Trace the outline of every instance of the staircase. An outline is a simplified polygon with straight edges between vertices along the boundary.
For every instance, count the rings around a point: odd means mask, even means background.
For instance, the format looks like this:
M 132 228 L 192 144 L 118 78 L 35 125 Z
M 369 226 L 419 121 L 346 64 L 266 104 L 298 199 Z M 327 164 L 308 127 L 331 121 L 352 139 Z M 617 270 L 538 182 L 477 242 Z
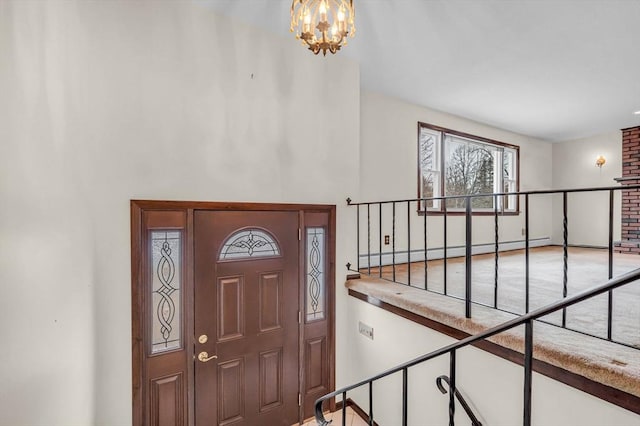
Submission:
M 327 425 L 323 412 L 335 397 L 345 407 L 353 393 L 366 409 L 369 425 L 376 425 L 376 405 L 388 405 L 389 395 L 381 396 L 373 390 L 385 386 L 381 381 L 396 380 L 401 394 L 397 425 L 420 424 L 420 418 L 410 418 L 410 401 L 416 401 L 416 395 L 411 395 L 412 372 L 445 357 L 449 365 L 447 374 L 439 374 L 436 380 L 437 389 L 448 395 L 448 421 L 451 426 L 462 418 L 455 411 L 461 407 L 465 417 L 473 425 L 482 425 L 482 416 L 459 388 L 459 355 L 464 348 L 474 345 L 522 366 L 522 424 L 532 425 L 533 370 L 554 378 L 553 372 L 560 372 L 566 378 L 560 381 L 640 415 L 640 326 L 632 315 L 630 322 L 616 324 L 617 312 L 640 306 L 637 286 L 630 285 L 640 278 L 640 258 L 634 258 L 624 267 L 614 263 L 614 215 L 615 197 L 624 187 L 606 187 L 560 190 L 551 190 L 353 203 L 346 201 L 356 212 L 357 264 L 347 264 L 348 270 L 364 277 L 347 284 L 350 295 L 447 334 L 459 340 L 317 399 L 315 410 L 318 425 Z M 606 260 L 598 274 L 589 269 L 580 278 L 580 291 L 575 288 L 576 268 L 586 268 L 589 264 L 569 242 L 570 202 L 572 196 L 584 196 L 590 193 L 605 193 L 608 199 L 608 238 L 604 249 Z M 539 263 L 534 247 L 550 244 L 550 239 L 532 238 L 531 206 L 539 197 L 553 197 L 561 202 L 562 244 L 552 249 L 561 255 L 561 260 L 544 266 L 545 280 L 557 283 L 557 292 L 540 298 L 548 289 L 537 287 Z M 589 343 L 585 350 L 604 352 L 605 363 L 629 367 L 637 377 L 622 387 L 605 367 L 601 375 L 608 375 L 606 385 L 593 378 L 598 367 L 585 363 L 580 368 L 564 371 L 565 365 L 554 363 L 554 358 L 566 358 L 565 364 L 581 357 L 580 349 L 569 335 L 584 336 L 599 343 Z M 496 200 L 500 197 L 517 197 L 523 218 L 522 241 L 505 241 L 502 228 L 507 221 L 519 220 L 517 215 L 508 217 L 497 209 L 482 212 L 482 222 L 477 224 L 477 212 L 472 210 L 473 200 L 479 198 L 494 198 L 494 206 L 504 205 Z M 504 264 L 509 255 L 504 250 L 520 249 L 524 261 L 521 275 L 505 273 Z M 440 311 L 420 312 L 422 320 L 415 320 L 412 308 L 429 298 L 437 300 L 437 305 L 451 305 Z M 520 295 L 522 301 L 506 307 L 502 296 L 506 290 Z M 600 295 L 606 300 L 601 318 L 593 318 L 593 303 L 602 305 Z M 438 199 L 445 207 L 443 212 L 432 213 L 426 207 Z M 547 339 L 562 349 L 554 354 L 538 342 Z M 457 231 L 461 225 L 464 231 L 462 243 L 452 241 L 452 228 Z M 455 205 L 465 205 L 463 210 L 447 211 L 448 198 L 457 198 Z M 491 262 L 490 269 L 476 260 L 481 254 Z M 485 240 L 480 242 L 473 239 L 480 227 Z M 491 241 L 486 241 L 487 223 L 491 223 Z M 573 326 L 576 315 L 581 320 L 582 328 Z M 624 190 L 639 190 L 640 186 L 625 186 Z M 438 406 L 428 401 L 424 401 L 425 407 Z M 450 314 L 452 309 L 458 309 L 455 319 Z M 487 392 L 491 392 L 492 383 L 486 383 Z M 481 280 L 475 268 L 482 269 Z M 449 314 L 451 321 L 441 320 Z M 423 401 L 417 396 L 421 410 Z M 534 345 L 534 324 L 537 331 Z M 505 318 L 501 324 L 495 318 Z
M 458 401 L 474 425 L 480 424 L 476 415 L 470 408 L 467 402 L 461 396 L 456 386 L 457 361 L 456 356 L 459 351 L 468 346 L 475 345 L 492 337 L 509 331 L 520 326 L 525 326 L 523 362 L 523 382 L 522 399 L 523 403 L 522 418 L 523 425 L 530 426 L 532 417 L 532 368 L 534 347 L 533 343 L 534 333 L 534 321 L 552 313 L 561 311 L 587 300 L 637 281 L 640 277 L 640 268 L 631 272 L 610 280 L 604 284 L 582 292 L 533 311 L 497 326 L 406 362 L 360 382 L 341 388 L 318 399 L 315 406 L 315 417 L 318 425 L 326 426 L 330 423 L 325 420 L 323 412 L 325 403 L 335 397 L 341 398 L 343 407 L 347 405 L 348 394 L 360 388 L 368 389 L 369 401 L 368 421 L 370 425 L 375 424 L 375 402 L 373 396 L 374 383 L 393 375 L 401 375 L 402 385 L 402 414 L 397 424 L 404 426 L 409 424 L 408 412 L 409 374 L 414 367 L 443 356 L 448 356 L 449 366 L 448 376 L 439 376 L 437 384 L 441 391 L 447 392 L 442 383 L 447 383 L 449 395 L 448 413 L 450 426 L 455 425 L 455 415 Z M 342 425 L 346 425 L 344 417 Z

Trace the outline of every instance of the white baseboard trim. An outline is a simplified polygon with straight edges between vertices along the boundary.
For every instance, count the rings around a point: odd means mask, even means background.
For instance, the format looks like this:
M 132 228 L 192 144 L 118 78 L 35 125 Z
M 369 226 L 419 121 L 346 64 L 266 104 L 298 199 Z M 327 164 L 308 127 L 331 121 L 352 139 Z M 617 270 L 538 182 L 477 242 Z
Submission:
M 393 254 L 390 252 L 383 252 L 382 256 L 378 253 L 360 255 L 360 268 L 365 268 L 369 266 L 369 258 L 371 267 L 376 267 L 380 265 L 380 257 L 381 257 L 383 266 L 393 265 Z M 500 242 L 498 250 L 501 252 L 504 251 L 516 250 L 525 248 L 525 240 L 516 240 L 518 241 Z M 492 242 L 488 244 L 480 244 L 472 246 L 472 255 L 491 253 L 495 252 L 495 246 Z M 465 255 L 465 246 L 451 246 L 447 248 L 447 258 L 460 257 Z M 441 247 L 427 249 L 427 260 L 443 259 L 445 250 Z M 529 239 L 529 244 L 530 248 L 551 245 L 551 239 L 548 237 Z M 410 262 L 418 262 L 424 260 L 424 249 L 419 250 L 410 250 Z M 405 249 L 404 251 L 395 251 L 395 264 L 407 263 L 408 254 Z

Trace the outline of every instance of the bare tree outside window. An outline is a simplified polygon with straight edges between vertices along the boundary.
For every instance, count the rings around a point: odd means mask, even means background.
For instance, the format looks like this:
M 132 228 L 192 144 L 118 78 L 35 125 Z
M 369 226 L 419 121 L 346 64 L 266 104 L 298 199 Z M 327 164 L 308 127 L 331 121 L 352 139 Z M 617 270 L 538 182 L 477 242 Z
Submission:
M 451 149 L 446 160 L 446 171 L 445 192 L 446 196 L 455 195 L 489 194 L 494 192 L 494 154 L 488 149 L 479 145 L 450 143 Z M 493 197 L 472 198 L 472 208 L 493 208 Z M 465 208 L 466 202 L 465 198 L 449 199 L 447 203 L 447 208 Z
M 425 198 L 430 198 L 439 195 L 439 180 L 438 163 L 436 153 L 436 147 L 439 139 L 436 135 L 425 132 L 420 132 L 419 161 L 421 185 L 421 190 L 420 197 Z M 427 200 L 422 208 L 432 208 L 437 206 L 439 202 L 432 200 Z
M 418 183 L 419 197 L 424 198 L 463 195 L 492 194 L 506 192 L 516 192 L 518 188 L 518 147 L 430 125 L 419 123 L 418 152 L 419 181 Z M 497 209 L 507 212 L 516 212 L 518 208 L 517 196 L 505 196 L 497 197 L 491 195 L 484 197 L 472 197 L 472 206 L 473 210 L 490 210 Z M 466 207 L 466 198 L 448 199 L 446 206 L 449 211 L 461 210 Z M 442 209 L 441 200 L 426 200 L 420 208 L 438 211 Z

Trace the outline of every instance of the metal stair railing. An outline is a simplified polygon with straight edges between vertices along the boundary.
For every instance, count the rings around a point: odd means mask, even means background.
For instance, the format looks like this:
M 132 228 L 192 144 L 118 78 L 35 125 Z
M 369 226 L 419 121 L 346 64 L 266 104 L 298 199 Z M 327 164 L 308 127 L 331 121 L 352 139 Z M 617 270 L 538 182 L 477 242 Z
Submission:
M 458 389 L 455 389 L 455 396 L 458 400 L 460 404 L 472 422 L 472 426 L 482 426 L 482 424 L 477 417 L 467 402 Z M 449 387 L 449 391 L 451 388 L 450 381 L 447 375 L 442 375 L 436 378 L 436 384 L 441 393 L 446 394 L 448 390 L 443 386 L 442 382 L 446 383 Z
M 369 387 L 369 424 L 373 426 L 373 382 L 402 371 L 402 426 L 408 426 L 408 370 L 412 367 L 445 354 L 450 354 L 449 389 L 449 425 L 453 426 L 456 406 L 456 351 L 470 345 L 521 325 L 525 325 L 524 352 L 524 382 L 523 397 L 524 401 L 523 416 L 523 426 L 531 426 L 532 363 L 533 359 L 533 321 L 544 316 L 615 289 L 640 279 L 640 268 L 610 280 L 604 284 L 592 288 L 555 302 L 497 326 L 406 362 L 388 370 L 354 384 L 347 386 L 323 396 L 315 401 L 315 417 L 318 425 L 325 426 L 329 424 L 324 417 L 323 410 L 323 403 L 337 396 L 342 396 L 343 407 L 346 407 L 347 392 L 366 385 Z M 346 423 L 346 410 L 343 409 L 342 424 Z
M 568 194 L 601 193 L 608 195 L 608 236 L 607 240 L 608 258 L 608 278 L 613 279 L 614 228 L 613 224 L 614 212 L 614 193 L 619 192 L 640 190 L 640 185 L 541 190 L 416 198 L 379 201 L 357 202 L 347 199 L 348 206 L 355 207 L 357 219 L 356 227 L 357 265 L 347 264 L 347 270 L 385 279 L 383 275 L 383 256 L 391 256 L 391 263 L 386 265 L 391 269 L 391 281 L 396 282 L 396 267 L 399 263 L 397 256 L 402 253 L 396 246 L 396 237 L 406 231 L 407 275 L 407 285 L 417 288 L 412 283 L 411 262 L 424 262 L 424 291 L 434 291 L 428 287 L 427 251 L 435 248 L 428 246 L 427 217 L 443 217 L 444 223 L 442 228 L 443 245 L 434 249 L 441 249 L 443 253 L 443 292 L 437 293 L 463 300 L 465 304 L 465 318 L 472 318 L 472 304 L 479 304 L 517 315 L 523 312 L 512 312 L 498 306 L 499 265 L 499 216 L 518 213 L 520 206 L 513 213 L 498 209 L 498 200 L 508 197 L 517 197 L 519 206 L 521 196 L 524 200 L 524 226 L 525 276 L 524 313 L 530 312 L 530 227 L 531 199 L 538 196 L 553 195 L 562 195 L 563 274 L 562 287 L 562 296 L 566 297 L 568 293 L 568 256 L 569 239 Z M 478 213 L 473 206 L 474 200 L 489 198 L 494 199 L 494 208 L 487 209 L 481 213 L 494 217 L 494 289 L 492 305 L 472 301 L 472 258 L 473 244 L 472 240 L 473 216 Z M 447 217 L 452 214 L 463 215 L 465 231 L 464 237 L 465 254 L 464 297 L 454 296 L 448 292 L 447 268 L 448 254 Z M 562 313 L 561 325 L 550 322 L 546 323 L 630 347 L 635 347 L 627 342 L 620 341 L 613 339 L 613 292 L 608 294 L 607 313 L 607 333 L 606 338 L 584 331 L 573 329 L 567 326 L 566 309 Z M 383 253 L 383 206 L 391 206 L 391 216 L 384 219 L 391 222 L 391 252 Z M 417 248 L 418 252 L 423 251 L 423 256 L 414 256 L 412 261 L 412 217 L 416 212 L 424 216 L 422 220 L 414 221 L 413 232 L 418 233 L 423 241 L 422 247 Z M 366 245 L 361 255 L 361 214 L 366 217 Z M 442 210 L 433 211 L 426 207 L 429 202 L 441 202 Z M 405 216 L 406 230 L 396 229 L 399 216 Z M 449 200 L 465 206 L 454 211 L 446 206 Z M 372 230 L 380 234 L 379 242 L 372 239 Z M 378 263 L 377 271 L 372 275 L 372 263 Z M 372 253 L 372 246 L 378 249 L 378 253 Z M 377 217 L 378 224 L 372 223 Z

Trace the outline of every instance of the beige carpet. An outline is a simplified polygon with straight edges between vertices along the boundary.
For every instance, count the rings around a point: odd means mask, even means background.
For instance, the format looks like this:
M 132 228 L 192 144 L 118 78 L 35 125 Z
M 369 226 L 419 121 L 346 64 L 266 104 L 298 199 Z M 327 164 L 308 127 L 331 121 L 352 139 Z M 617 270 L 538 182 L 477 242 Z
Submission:
M 562 298 L 563 266 L 563 248 L 550 246 L 530 249 L 530 311 Z M 521 314 L 525 312 L 525 260 L 524 249 L 499 253 L 498 308 L 511 312 Z M 608 264 L 607 249 L 569 248 L 568 263 L 568 296 L 601 284 L 608 280 Z M 615 290 L 613 294 L 613 317 L 612 340 L 640 348 L 640 281 Z M 605 338 L 607 334 L 607 313 L 608 295 L 602 295 L 567 309 L 567 327 Z M 474 255 L 472 266 L 472 301 L 493 306 L 494 284 L 494 254 Z M 454 258 L 447 261 L 447 290 L 450 295 L 464 297 L 465 266 L 464 258 Z M 427 262 L 428 289 L 443 293 L 443 260 Z M 640 268 L 640 255 L 614 254 L 614 276 Z M 424 288 L 424 262 L 413 262 L 411 266 L 411 286 Z M 407 283 L 407 264 L 396 266 L 396 282 Z M 562 313 L 558 312 L 543 319 L 556 324 L 561 324 Z M 392 266 L 384 266 L 383 278 L 392 279 Z M 372 268 L 372 275 L 379 276 L 378 268 Z
M 640 352 L 636 349 L 577 333 L 551 325 L 536 322 L 534 329 L 535 358 L 596 381 L 640 397 Z M 424 287 L 424 263 L 412 263 L 411 268 L 411 287 L 363 275 L 361 279 L 347 281 L 347 287 L 380 300 L 469 333 L 475 334 L 514 318 L 513 314 L 474 304 L 472 319 L 464 319 L 464 301 L 420 289 Z M 530 250 L 530 311 L 562 298 L 563 252 L 561 247 L 544 247 Z M 568 291 L 569 295 L 606 282 L 608 273 L 607 250 L 570 248 Z M 640 347 L 640 281 L 614 291 L 614 314 L 613 339 Z M 524 251 L 520 250 L 500 254 L 498 302 L 500 308 L 519 313 L 524 313 Z M 607 294 L 568 308 L 566 326 L 606 338 Z M 494 273 L 494 255 L 480 255 L 473 258 L 473 300 L 489 305 L 493 305 Z M 448 292 L 461 298 L 464 294 L 464 258 L 448 260 Z M 489 340 L 511 349 L 523 352 L 523 326 L 494 337 Z M 640 255 L 614 254 L 614 276 L 640 268 Z M 428 262 L 428 287 L 435 291 L 443 291 L 443 261 Z M 407 266 L 401 265 L 396 268 L 396 280 L 407 283 Z M 561 312 L 544 317 L 551 322 L 560 323 Z M 383 267 L 383 277 L 391 279 L 391 267 Z M 374 268 L 371 273 L 376 276 L 379 272 Z

